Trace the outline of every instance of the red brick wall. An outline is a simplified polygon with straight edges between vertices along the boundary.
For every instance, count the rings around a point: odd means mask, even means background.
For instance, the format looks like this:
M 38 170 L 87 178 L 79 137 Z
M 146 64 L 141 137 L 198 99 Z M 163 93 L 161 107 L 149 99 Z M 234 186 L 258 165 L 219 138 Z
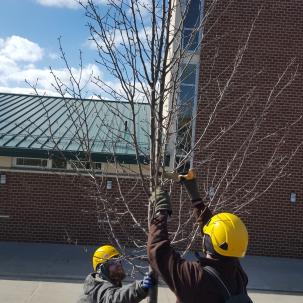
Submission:
M 0 186 L 0 215 L 10 215 L 8 219 L 0 218 L 0 240 L 17 241 L 84 244 L 115 243 L 109 225 L 97 219 L 105 219 L 102 199 L 109 201 L 106 205 L 107 212 L 113 221 L 112 227 L 115 235 L 121 244 L 132 245 L 134 239 L 138 245 L 146 244 L 146 235 L 136 225 L 127 213 L 117 189 L 117 183 L 113 179 L 113 188 L 110 192 L 103 189 L 100 193 L 96 193 L 95 187 L 88 183 L 87 178 L 64 175 L 13 172 L 5 172 L 7 179 L 7 183 Z M 291 205 L 288 200 L 288 192 L 294 188 L 290 186 L 291 177 L 273 190 L 278 192 L 276 196 L 270 190 L 259 203 L 254 203 L 245 209 L 249 214 L 242 214 L 250 232 L 249 254 L 280 256 L 302 257 L 302 241 L 300 237 L 302 233 L 302 207 L 299 203 L 295 205 Z M 122 179 L 119 184 L 130 209 L 134 211 L 134 215 L 140 224 L 145 228 L 147 227 L 147 200 L 140 184 L 133 180 Z M 185 247 L 188 242 L 178 242 L 182 239 L 188 240 L 190 233 L 194 228 L 192 220 L 185 224 L 191 211 L 190 203 L 185 203 L 180 209 L 179 202 L 188 200 L 186 196 L 180 197 L 179 191 L 174 188 L 172 197 L 174 212 L 169 226 L 173 232 L 181 222 L 183 230 L 176 239 L 179 247 Z M 199 234 L 193 245 L 193 249 L 201 249 L 201 239 Z M 303 196 L 303 190 L 297 192 L 299 201 Z M 299 182 L 293 185 L 298 189 Z M 179 214 L 183 217 L 179 221 Z
M 214 180 L 214 185 L 218 184 L 225 169 L 250 133 L 260 117 L 269 99 L 273 101 L 266 111 L 239 171 L 238 170 L 247 142 L 243 145 L 237 161 L 227 175 L 226 180 L 230 180 L 236 175 L 233 183 L 225 190 L 226 182 L 223 182 L 213 206 L 221 196 L 219 210 L 236 210 L 240 204 L 249 201 L 245 197 L 245 189 L 234 196 L 233 193 L 259 174 L 268 164 L 277 144 L 281 140 L 274 162 L 254 189 L 254 193 L 262 193 L 278 173 L 278 169 L 288 161 L 283 156 L 288 156 L 303 141 L 302 132 L 302 118 L 294 125 L 290 125 L 302 116 L 303 111 L 302 94 L 302 51 L 303 41 L 301 37 L 303 26 L 303 4 L 299 1 L 227 1 L 220 1 L 216 9 L 206 23 L 201 59 L 201 65 L 199 87 L 199 98 L 196 139 L 200 138 L 208 122 L 208 118 L 232 72 L 235 56 L 244 44 L 251 32 L 243 57 L 216 111 L 213 121 L 202 140 L 195 158 L 195 165 L 202 170 L 201 185 L 205 186 L 207 180 Z M 248 226 L 250 234 L 249 253 L 261 255 L 303 257 L 303 203 L 302 148 L 299 149 L 280 179 L 263 195 L 244 207 L 240 211 Z M 213 138 L 234 122 L 245 101 L 249 102 L 250 107 L 235 126 L 215 143 L 211 144 Z M 297 193 L 297 202 L 293 205 L 288 197 L 292 191 Z M 283 78 L 278 83 L 279 77 L 284 74 Z M 289 83 L 295 73 L 296 77 Z M 270 94 L 275 86 L 274 94 Z M 206 1 L 207 7 L 211 1 Z
M 8 215 L 10 218 L 0 218 L 0 240 L 13 241 L 64 243 L 79 244 L 88 244 L 113 243 L 117 240 L 120 244 L 129 246 L 140 245 L 145 246 L 148 237 L 139 225 L 147 230 L 148 199 L 139 180 L 120 178 L 119 183 L 113 178 L 107 178 L 113 181 L 112 190 L 105 190 L 106 178 L 99 178 L 97 187 L 88 177 L 57 174 L 19 172 L 13 171 L 5 171 L 7 183 L 0 186 L 0 215 Z M 169 225 L 172 232 L 179 228 L 179 232 L 175 240 L 179 247 L 186 247 L 194 222 L 186 220 L 191 213 L 190 203 L 183 203 L 188 199 L 185 195 L 180 199 L 179 185 L 173 189 L 172 197 L 174 212 Z M 196 240 L 196 248 L 201 248 L 201 239 Z M 110 227 L 107 223 L 107 214 L 112 223 Z M 133 218 L 128 211 L 132 212 Z
M 106 191 L 104 187 L 104 179 L 100 192 L 96 191 L 96 186 L 90 183 L 89 178 L 64 175 L 33 173 L 5 172 L 7 179 L 7 183 L 0 186 L 0 215 L 10 215 L 9 219 L 0 218 L 0 240 L 25 241 L 94 244 L 105 242 L 112 242 L 111 231 L 104 221 L 106 212 L 112 220 L 119 212 L 119 222 L 113 223 L 114 233 L 125 243 L 135 238 L 137 242 L 146 241 L 144 234 L 134 224 L 129 215 L 125 213 L 125 208 L 118 192 L 118 187 L 113 177 L 113 189 Z M 129 207 L 133 210 L 138 221 L 146 228 L 147 200 L 144 195 L 141 186 L 137 186 L 137 181 L 130 179 L 120 179 L 120 186 Z

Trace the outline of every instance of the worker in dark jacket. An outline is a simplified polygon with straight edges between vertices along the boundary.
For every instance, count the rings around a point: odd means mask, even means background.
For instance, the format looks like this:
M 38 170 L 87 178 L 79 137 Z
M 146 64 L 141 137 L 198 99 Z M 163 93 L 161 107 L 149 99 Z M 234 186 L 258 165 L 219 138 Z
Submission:
M 125 273 L 121 263 L 121 257 L 117 249 L 110 245 L 105 245 L 98 248 L 93 255 L 93 266 L 94 272 L 88 275 L 84 284 L 84 293 L 78 301 L 78 303 L 136 303 L 146 298 L 148 291 L 153 285 L 153 280 L 150 275 L 146 275 L 142 281 L 136 281 L 128 285 L 122 286 L 122 281 L 125 277 Z
M 158 187 L 151 197 L 151 202 L 153 203 L 155 214 L 151 222 L 148 243 L 148 256 L 151 267 L 161 276 L 168 286 L 175 294 L 177 298 L 177 302 L 190 303 L 220 303 L 226 301 L 219 290 L 218 283 L 214 278 L 204 267 L 209 266 L 219 273 L 226 286 L 232 295 L 238 294 L 246 291 L 246 287 L 248 280 L 246 275 L 241 266 L 238 257 L 244 257 L 246 252 L 248 241 L 248 235 L 244 224 L 239 217 L 229 213 L 219 213 L 213 217 L 209 208 L 205 206 L 199 194 L 196 179 L 196 174 L 194 170 L 190 170 L 187 176 L 179 176 L 180 181 L 185 187 L 191 199 L 197 221 L 201 227 L 203 235 L 203 247 L 204 257 L 199 258 L 199 261 L 186 261 L 172 248 L 168 237 L 167 220 L 171 213 L 170 199 L 167 193 Z

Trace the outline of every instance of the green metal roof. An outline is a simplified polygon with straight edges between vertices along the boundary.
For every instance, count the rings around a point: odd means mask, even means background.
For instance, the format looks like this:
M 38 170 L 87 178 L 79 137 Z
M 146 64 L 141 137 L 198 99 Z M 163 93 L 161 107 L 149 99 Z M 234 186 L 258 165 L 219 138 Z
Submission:
M 0 155 L 34 155 L 47 156 L 51 152 L 63 152 L 71 155 L 75 153 L 80 154 L 90 150 L 95 159 L 111 156 L 121 157 L 122 155 L 127 160 L 135 158 L 135 151 L 132 138 L 134 131 L 132 120 L 132 111 L 129 103 L 88 99 L 77 99 L 57 97 L 0 93 Z M 148 154 L 149 148 L 149 108 L 148 104 L 139 103 L 134 106 L 136 121 L 137 139 L 141 157 L 145 158 Z

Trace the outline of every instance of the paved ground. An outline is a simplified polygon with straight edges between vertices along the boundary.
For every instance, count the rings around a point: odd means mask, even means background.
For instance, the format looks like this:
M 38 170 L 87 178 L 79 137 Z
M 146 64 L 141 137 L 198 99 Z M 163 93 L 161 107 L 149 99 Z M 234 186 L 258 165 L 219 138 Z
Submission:
M 11 242 L 0 242 L 0 278 L 11 278 L 15 279 L 15 277 L 29 279 L 61 279 L 82 281 L 91 269 L 91 257 L 96 247 L 90 246 L 54 244 L 21 243 Z M 246 256 L 241 262 L 248 274 L 249 278 L 248 288 L 252 290 L 263 290 L 292 292 L 299 292 L 303 293 L 303 259 L 275 258 L 266 257 Z M 189 259 L 194 257 L 188 256 Z
M 0 301 L 4 303 L 75 303 L 81 292 L 82 284 L 78 283 L 55 282 L 29 281 L 7 280 L 0 280 L 0 291 L 1 297 Z M 257 291 L 251 291 L 250 294 L 255 303 L 303 303 L 303 296 L 298 294 L 273 293 Z M 160 303 L 175 303 L 175 298 L 169 289 L 160 286 L 158 301 Z M 142 301 L 146 303 L 146 300 Z
M 90 246 L 51 244 L 0 242 L 0 303 L 62 303 L 75 303 L 82 289 L 82 283 L 86 275 L 91 269 L 91 256 L 96 247 Z M 247 256 L 241 262 L 249 277 L 248 289 L 251 296 L 256 303 L 303 303 L 303 259 L 274 258 L 264 257 Z M 159 291 L 159 302 L 175 302 L 174 296 L 167 288 L 162 286 Z M 192 255 L 186 257 L 192 259 Z

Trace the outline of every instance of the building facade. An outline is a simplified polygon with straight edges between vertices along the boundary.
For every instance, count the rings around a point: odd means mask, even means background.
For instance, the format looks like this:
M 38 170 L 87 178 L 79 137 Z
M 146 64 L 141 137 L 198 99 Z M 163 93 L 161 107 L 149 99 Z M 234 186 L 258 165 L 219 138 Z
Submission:
M 231 209 L 241 214 L 248 226 L 250 237 L 249 253 L 254 254 L 289 257 L 302 257 L 303 243 L 301 236 L 303 232 L 302 151 L 302 115 L 303 111 L 302 96 L 302 46 L 303 42 L 301 38 L 303 3 L 288 1 L 219 1 L 206 21 L 200 59 L 198 110 L 196 126 L 196 141 L 201 140 L 200 149 L 195 154 L 195 166 L 200 167 L 203 174 L 200 185 L 213 197 L 213 207 L 219 209 Z M 210 7 L 213 1 L 205 1 L 205 10 Z
M 138 186 L 138 177 L 139 172 L 137 162 L 141 163 L 141 174 L 146 166 L 146 157 L 149 146 L 147 123 L 148 108 L 146 104 L 137 104 L 135 110 L 138 123 L 136 127 L 138 155 L 130 138 L 133 132 L 132 115 L 128 105 L 122 102 L 103 101 L 27 95 L 0 94 L 0 240 L 94 244 L 101 242 L 110 242 L 114 234 L 128 243 L 133 239 L 145 241 L 142 229 L 133 228 L 134 222 L 127 207 L 135 213 L 134 217 L 146 228 L 147 198 L 142 191 L 142 186 Z

